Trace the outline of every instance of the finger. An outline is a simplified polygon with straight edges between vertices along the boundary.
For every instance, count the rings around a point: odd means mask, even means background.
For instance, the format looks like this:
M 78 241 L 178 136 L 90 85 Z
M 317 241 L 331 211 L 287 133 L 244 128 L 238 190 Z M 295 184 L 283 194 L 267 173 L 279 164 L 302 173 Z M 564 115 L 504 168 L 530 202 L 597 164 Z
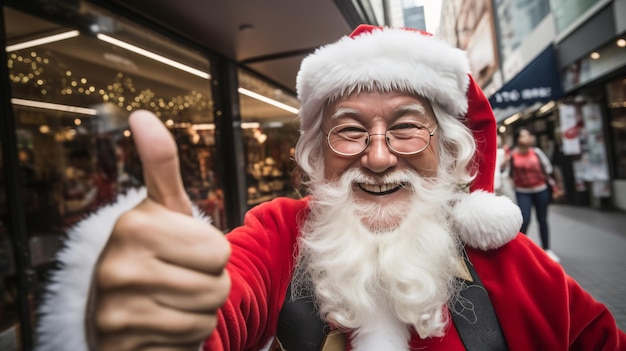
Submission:
M 148 197 L 171 210 L 186 214 L 191 215 L 191 204 L 185 191 L 179 168 L 179 162 L 176 144 L 171 134 L 160 120 L 151 112 L 144 110 L 139 110 L 132 113 L 129 118 L 129 123 L 136 146 L 142 163 L 145 183 Z
M 201 338 L 200 334 L 215 327 L 217 311 L 196 313 L 174 309 L 162 305 L 157 301 L 138 294 L 134 291 L 129 289 L 110 294 L 100 301 L 96 322 L 102 334 L 115 334 L 130 331 L 136 332 L 147 331 L 172 336 L 179 336 L 179 342 L 189 342 L 194 341 L 196 337 Z M 188 339 L 180 339 L 183 335 Z
M 229 259 L 231 249 L 229 243 L 221 231 L 209 224 L 167 209 L 153 202 L 145 202 L 134 211 L 121 215 L 115 225 L 114 234 L 109 244 L 113 248 L 105 254 L 117 256 L 104 259 L 102 265 L 112 266 L 110 272 L 115 273 L 118 268 L 120 274 L 127 271 L 123 265 L 128 260 L 138 260 L 131 265 L 138 268 L 143 267 L 141 260 L 154 258 L 168 263 L 207 274 L 220 274 Z M 109 281 L 112 277 L 103 277 L 103 281 Z M 160 219 L 155 222 L 154 218 Z
M 120 294 L 119 298 L 111 299 L 117 308 L 113 310 L 102 309 L 96 317 L 99 328 L 99 337 L 101 349 L 122 350 L 136 350 L 149 345 L 191 345 L 199 343 L 207 337 L 215 327 L 217 323 L 217 313 L 190 313 L 161 306 L 151 300 L 139 297 L 135 294 L 131 295 Z M 118 308 L 122 305 L 126 308 Z
M 168 267 L 172 269 L 165 269 L 161 271 L 162 274 L 170 271 L 175 274 L 178 273 L 182 275 L 175 280 L 187 289 L 175 288 L 171 286 L 160 286 L 150 291 L 151 298 L 160 305 L 182 311 L 186 311 L 190 313 L 213 313 L 223 305 L 229 296 L 231 284 L 230 276 L 225 269 L 220 275 L 204 277 L 204 284 L 197 280 L 192 281 L 186 278 L 192 275 L 189 270 L 183 271 L 173 266 Z M 203 290 L 199 290 L 198 287 L 204 285 L 208 286 Z
M 108 293 L 106 301 L 101 303 L 101 308 L 107 310 L 125 306 L 123 312 L 132 317 L 139 314 L 134 312 L 140 305 L 126 306 L 129 302 L 124 300 L 125 296 L 141 291 L 144 299 L 154 301 L 158 306 L 193 313 L 213 313 L 222 306 L 228 297 L 231 284 L 230 277 L 225 269 L 220 275 L 201 275 L 195 271 L 184 270 L 174 266 L 169 265 L 154 272 L 155 278 L 142 278 L 132 284 Z M 154 280 L 165 277 L 168 273 L 180 275 L 176 277 L 169 276 L 161 281 Z

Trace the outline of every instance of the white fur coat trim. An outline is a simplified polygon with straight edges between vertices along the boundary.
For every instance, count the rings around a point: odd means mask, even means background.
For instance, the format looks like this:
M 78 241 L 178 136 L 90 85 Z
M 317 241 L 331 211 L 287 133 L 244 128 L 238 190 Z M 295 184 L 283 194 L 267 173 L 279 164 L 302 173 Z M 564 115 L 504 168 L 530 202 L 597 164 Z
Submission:
M 88 350 L 84 323 L 88 296 L 90 288 L 93 269 L 109 237 L 115 223 L 121 214 L 131 209 L 144 200 L 147 192 L 143 188 L 138 190 L 129 190 L 127 194 L 118 196 L 117 201 L 110 205 L 103 207 L 80 222 L 68 232 L 68 236 L 64 248 L 59 251 L 56 258 L 61 268 L 53 273 L 44 295 L 44 299 L 38 310 L 39 316 L 35 346 L 36 351 L 79 351 Z M 194 206 L 194 217 L 207 221 L 209 220 Z
M 353 335 L 350 343 L 353 350 L 358 351 L 377 351 L 384 350 L 409 351 L 410 327 L 401 322 L 382 308 L 380 309 L 371 312 L 371 317 L 367 323 L 356 330 Z

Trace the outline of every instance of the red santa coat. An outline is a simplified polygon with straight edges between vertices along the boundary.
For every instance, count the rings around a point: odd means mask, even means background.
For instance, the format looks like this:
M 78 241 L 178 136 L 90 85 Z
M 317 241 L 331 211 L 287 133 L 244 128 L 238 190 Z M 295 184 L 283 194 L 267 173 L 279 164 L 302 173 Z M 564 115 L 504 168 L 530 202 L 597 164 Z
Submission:
M 488 292 L 510 350 L 626 350 L 626 334 L 618 329 L 614 319 L 606 307 L 586 292 L 535 244 L 523 234 L 498 249 L 486 251 L 467 248 L 469 258 Z M 232 257 L 227 268 L 232 280 L 232 289 L 228 300 L 219 312 L 219 323 L 217 329 L 205 343 L 204 350 L 260 350 L 276 332 L 278 318 L 292 275 L 297 248 L 297 239 L 300 234 L 299 225 L 306 217 L 308 210 L 308 200 L 294 200 L 281 198 L 258 206 L 247 213 L 244 224 L 227 235 L 232 247 Z M 414 332 L 410 342 L 411 349 L 430 350 L 465 350 L 453 324 L 449 324 L 444 337 L 421 340 Z

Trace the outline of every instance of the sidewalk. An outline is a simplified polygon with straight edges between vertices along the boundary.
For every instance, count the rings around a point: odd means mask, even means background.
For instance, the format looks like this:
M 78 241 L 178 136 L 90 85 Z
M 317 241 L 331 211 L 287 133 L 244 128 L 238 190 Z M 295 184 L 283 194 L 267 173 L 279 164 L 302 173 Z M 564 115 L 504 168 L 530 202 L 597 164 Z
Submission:
M 554 204 L 550 206 L 549 221 L 551 236 L 551 248 L 560 257 L 562 266 L 579 284 L 596 298 L 607 306 L 613 314 L 619 327 L 626 331 L 626 253 L 626 213 L 604 211 L 588 208 Z M 534 212 L 528 232 L 529 237 L 536 242 L 540 242 Z

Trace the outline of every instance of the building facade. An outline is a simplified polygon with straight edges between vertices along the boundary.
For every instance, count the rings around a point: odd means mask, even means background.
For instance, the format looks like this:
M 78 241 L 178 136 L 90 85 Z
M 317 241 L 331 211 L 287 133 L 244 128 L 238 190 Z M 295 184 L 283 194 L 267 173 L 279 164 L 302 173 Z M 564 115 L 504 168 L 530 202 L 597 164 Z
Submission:
M 443 2 L 440 35 L 453 44 L 468 51 L 473 73 L 489 98 L 500 126 L 499 131 L 508 146 L 513 147 L 512 132 L 522 126 L 530 129 L 537 137 L 537 144 L 550 156 L 565 185 L 564 203 L 606 209 L 626 210 L 626 195 L 624 127 L 626 76 L 626 0 L 529 1 L 515 0 L 449 0 Z

